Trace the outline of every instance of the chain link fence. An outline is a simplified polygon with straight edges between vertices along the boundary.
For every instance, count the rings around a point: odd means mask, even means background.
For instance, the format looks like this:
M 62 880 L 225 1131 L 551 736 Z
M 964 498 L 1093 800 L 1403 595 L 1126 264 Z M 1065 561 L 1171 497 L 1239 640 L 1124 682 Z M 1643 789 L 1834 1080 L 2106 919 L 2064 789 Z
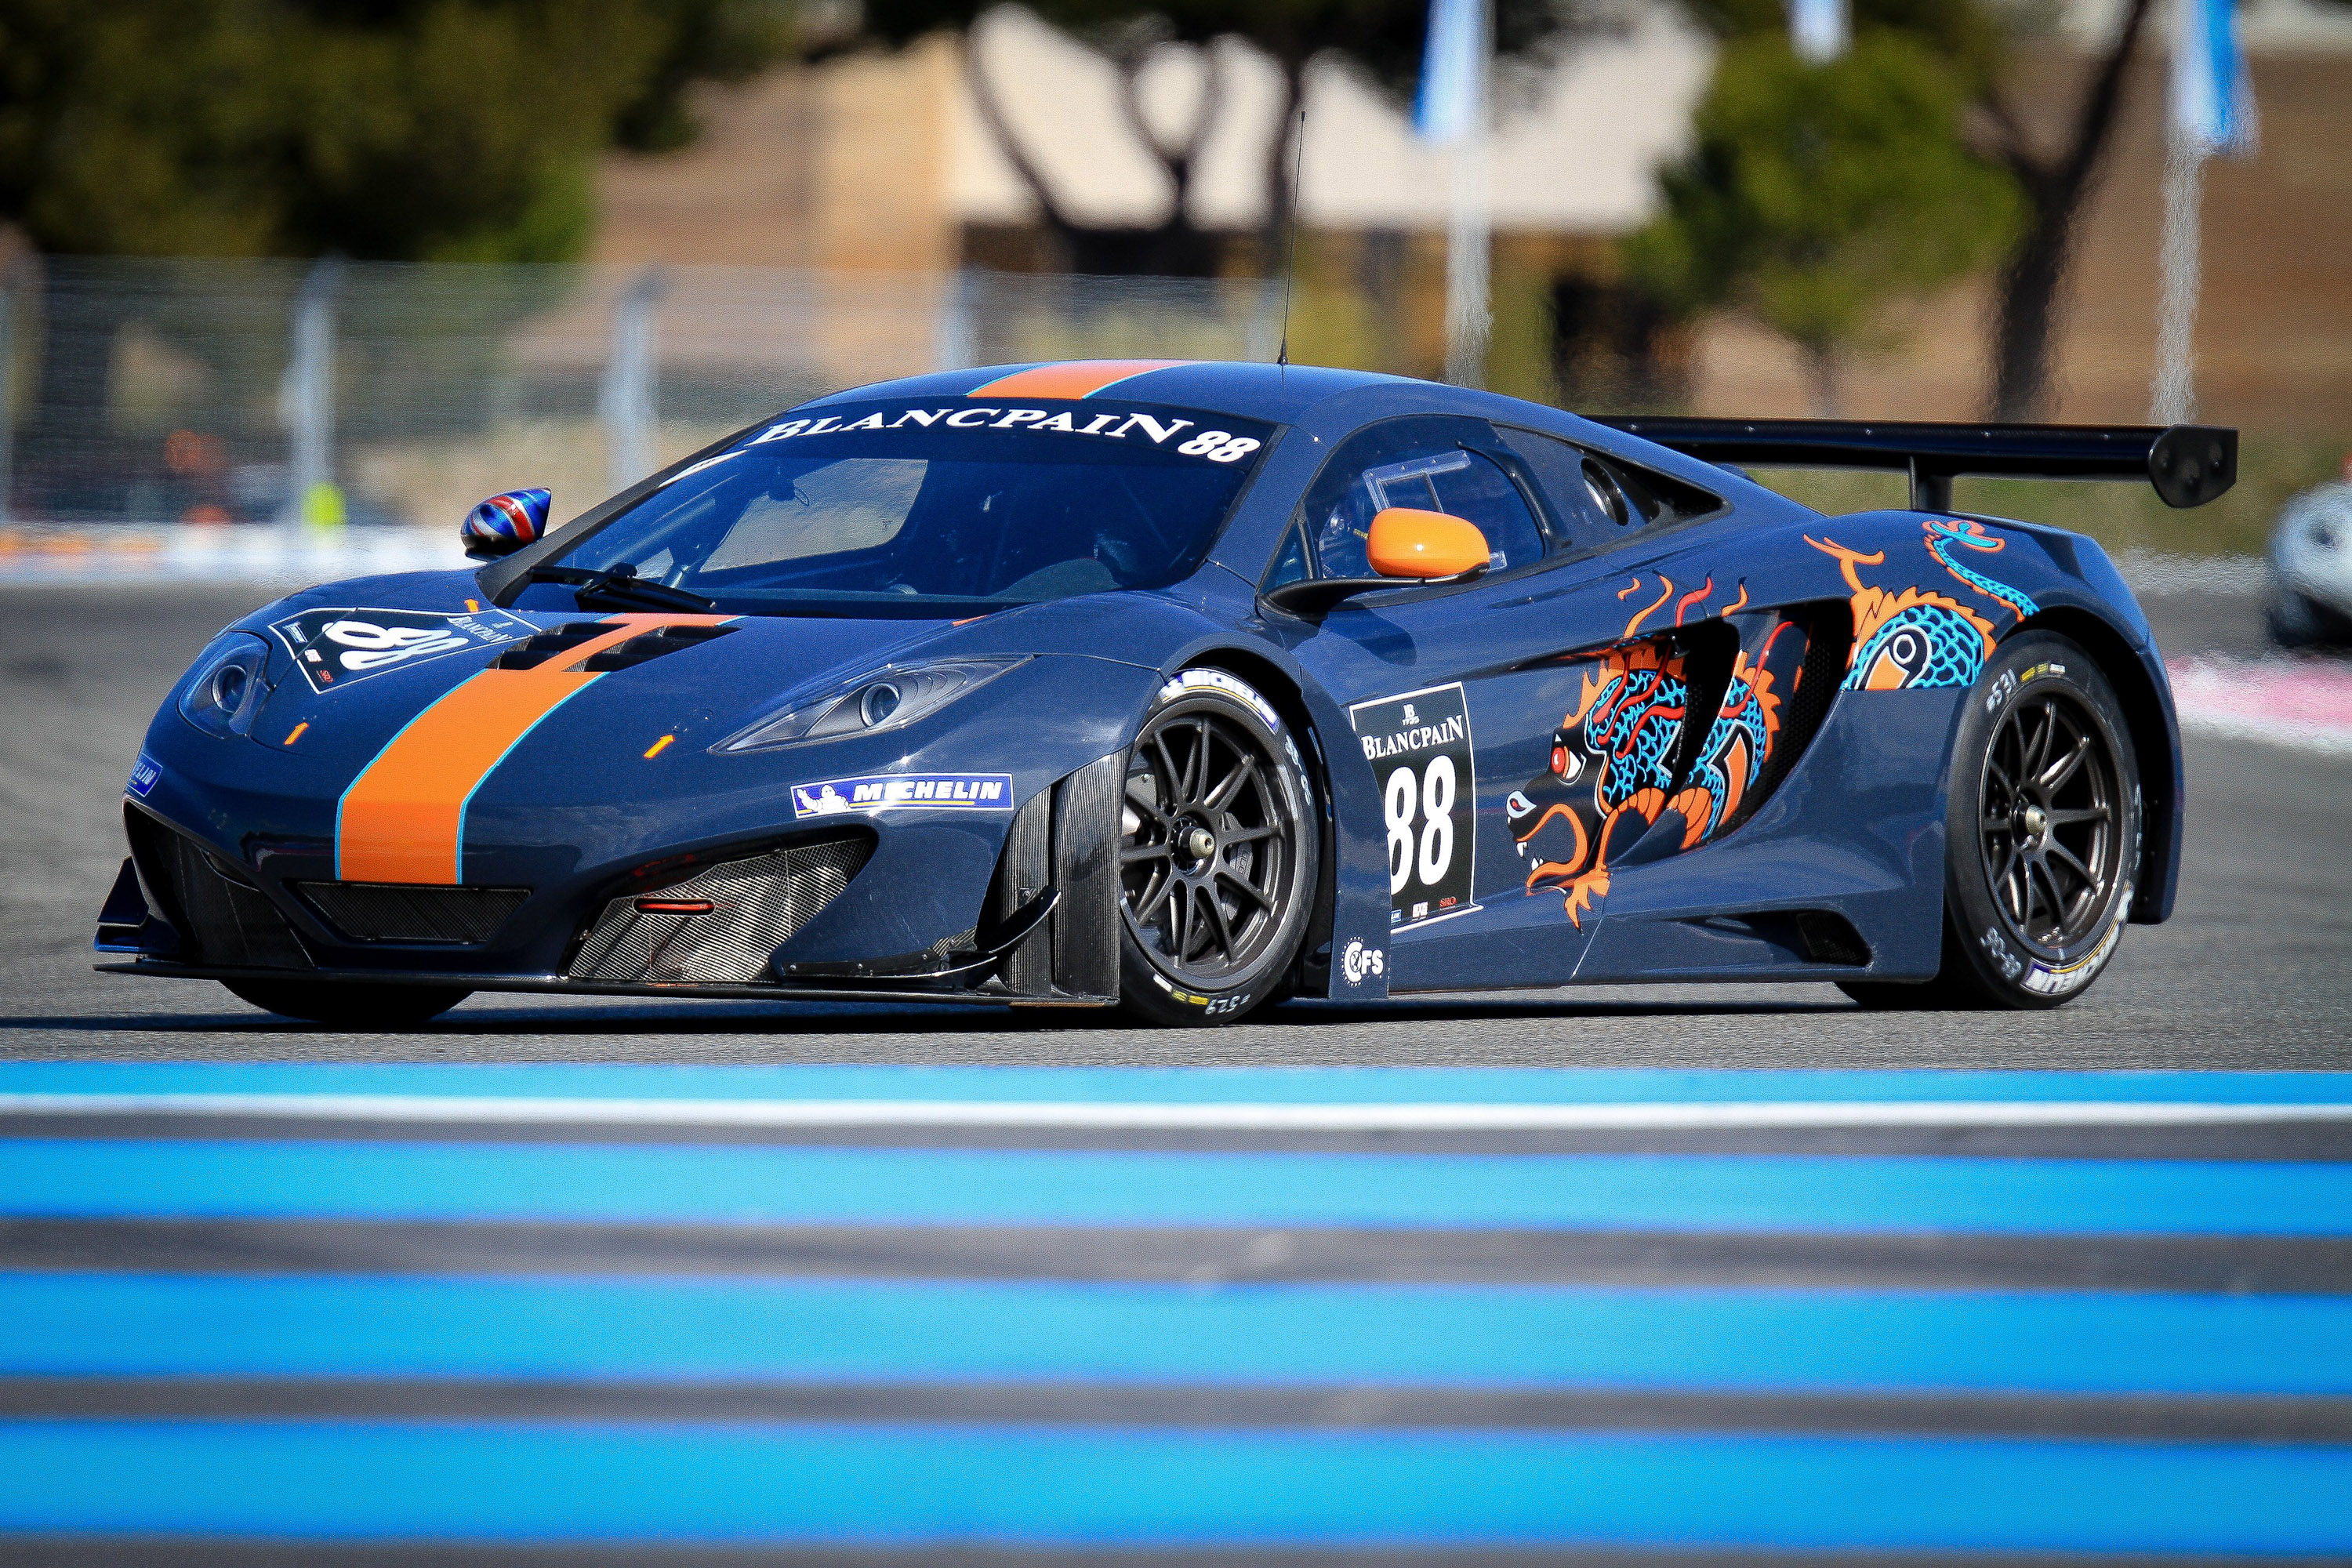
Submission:
M 1284 323 L 1280 286 L 1255 279 L 1192 280 L 997 273 L 889 274 L 727 268 L 524 267 L 18 257 L 0 277 L 0 579 L 326 577 L 457 563 L 455 524 L 483 496 L 530 485 L 551 488 L 562 520 L 719 436 L 821 392 L 934 369 L 1080 357 L 1274 358 Z M 1961 504 L 2084 530 L 2135 563 L 2257 552 L 2284 497 L 2334 473 L 2341 447 L 2249 430 L 2241 485 L 2217 507 L 2171 515 L 2141 487 L 1969 484 Z M 1363 368 L 1423 374 L 1408 333 L 1349 327 L 1400 316 L 1400 300 L 1368 284 L 1309 279 L 1293 317 L 1311 356 Z M 1868 475 L 1763 475 L 1799 500 L 1833 512 L 1901 501 Z
M 1273 358 L 1280 325 L 1279 292 L 1259 280 L 1139 279 L 997 274 L 889 275 L 711 268 L 531 267 L 64 258 L 21 262 L 7 274 L 0 305 L 0 505 L 17 552 L 62 524 L 85 544 L 92 528 L 149 531 L 173 525 L 304 524 L 317 531 L 410 524 L 449 529 L 483 495 L 525 485 L 550 486 L 564 517 L 720 434 L 823 391 L 935 369 L 1069 357 Z

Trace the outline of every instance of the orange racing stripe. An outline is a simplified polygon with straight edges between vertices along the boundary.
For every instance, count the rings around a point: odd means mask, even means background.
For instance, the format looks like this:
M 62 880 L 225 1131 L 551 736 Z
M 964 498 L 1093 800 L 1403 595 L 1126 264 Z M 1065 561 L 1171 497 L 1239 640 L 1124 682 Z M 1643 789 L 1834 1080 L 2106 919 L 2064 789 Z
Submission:
M 391 740 L 346 790 L 338 806 L 335 871 L 339 879 L 371 882 L 453 885 L 462 881 L 462 838 L 466 807 L 479 785 L 530 730 L 570 698 L 602 677 L 579 668 L 592 656 L 661 626 L 719 625 L 731 617 L 708 615 L 630 614 L 604 617 L 614 628 L 528 669 L 484 668 L 423 710 Z
M 974 389 L 965 395 L 971 397 L 1021 396 L 1079 399 L 1092 395 L 1118 383 L 1150 372 L 1199 363 L 1170 360 L 1107 360 L 1065 362 L 1018 371 Z

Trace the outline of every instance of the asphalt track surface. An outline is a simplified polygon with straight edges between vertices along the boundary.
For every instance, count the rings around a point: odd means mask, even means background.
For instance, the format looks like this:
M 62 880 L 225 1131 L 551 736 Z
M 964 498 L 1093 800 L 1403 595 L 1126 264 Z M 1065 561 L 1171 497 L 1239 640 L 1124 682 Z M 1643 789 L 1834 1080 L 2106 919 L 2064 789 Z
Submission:
M 0 894 L 0 1052 L 9 1057 L 205 1059 L 763 1062 L 817 1061 L 1181 1065 L 1360 1064 L 1679 1067 L 2330 1068 L 2352 1066 L 2352 760 L 2191 735 L 2188 747 L 2189 816 L 2179 913 L 2164 927 L 2132 927 L 2112 968 L 2084 998 L 2056 1012 L 2008 1016 L 1864 1014 L 1828 985 L 1602 988 L 1412 1001 L 1372 1010 L 1293 1004 L 1222 1031 L 1138 1031 L 1096 1016 L 918 1006 L 778 1007 L 478 996 L 420 1032 L 328 1035 L 258 1014 L 210 984 L 94 974 L 88 944 L 97 909 L 121 860 L 121 784 L 158 700 L 204 641 L 262 595 L 181 586 L 0 590 L 0 853 L 10 871 Z M 2258 650 L 2259 618 L 2250 599 L 2188 595 L 2149 603 L 2167 652 Z
M 120 859 L 119 785 L 156 700 L 197 647 L 261 595 L 176 589 L 5 590 L 0 622 L 0 1563 L 1277 1563 L 2008 1564 L 2352 1561 L 2352 761 L 2191 736 L 2188 861 L 2176 920 L 2131 931 L 2113 969 L 2076 1005 L 2040 1015 L 1864 1015 L 1828 986 L 1628 989 L 1419 1000 L 1378 1011 L 1297 1003 L 1223 1031 L 1149 1032 L 1091 1016 L 942 1008 L 801 1008 L 479 997 L 419 1031 L 330 1035 L 257 1014 L 211 985 L 91 973 L 89 927 Z M 2150 605 L 2169 651 L 2256 651 L 2252 605 L 2210 595 Z

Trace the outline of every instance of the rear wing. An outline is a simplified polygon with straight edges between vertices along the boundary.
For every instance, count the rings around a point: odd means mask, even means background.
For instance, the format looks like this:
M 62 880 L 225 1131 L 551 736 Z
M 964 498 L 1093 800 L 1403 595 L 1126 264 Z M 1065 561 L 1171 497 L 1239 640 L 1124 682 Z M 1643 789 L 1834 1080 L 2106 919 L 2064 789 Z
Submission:
M 1890 469 L 1908 472 L 1913 510 L 1949 511 L 1952 479 L 1958 475 L 2080 479 L 2146 480 L 2171 508 L 2193 508 L 2220 498 L 2237 477 L 2238 433 L 2234 428 L 2201 426 L 2097 426 L 1777 419 L 1748 420 L 1672 416 L 1596 416 L 1594 422 L 1710 462 L 1764 466 Z

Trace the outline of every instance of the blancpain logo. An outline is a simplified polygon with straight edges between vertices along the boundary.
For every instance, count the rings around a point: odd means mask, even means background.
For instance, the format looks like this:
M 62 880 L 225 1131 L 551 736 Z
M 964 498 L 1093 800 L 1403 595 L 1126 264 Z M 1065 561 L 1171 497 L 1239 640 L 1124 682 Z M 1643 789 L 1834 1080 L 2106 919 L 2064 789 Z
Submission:
M 764 429 L 751 444 L 847 431 L 895 429 L 910 425 L 918 426 L 1023 428 L 1120 439 L 1139 432 L 1153 444 L 1161 444 L 1195 422 L 1183 419 L 1160 419 L 1148 415 L 1107 413 L 1095 416 L 1080 426 L 1071 413 L 1048 414 L 1047 409 L 968 405 L 948 408 L 908 408 L 891 417 L 879 411 L 845 423 L 837 416 L 786 421 Z
M 1408 704 L 1403 714 L 1409 728 L 1383 735 L 1367 735 L 1360 738 L 1365 758 L 1375 761 L 1467 740 L 1466 717 L 1461 714 L 1450 715 L 1435 724 L 1418 724 L 1415 710 Z
M 806 437 L 936 427 L 962 431 L 1003 431 L 1032 435 L 1055 435 L 1143 444 L 1217 464 L 1235 464 L 1264 447 L 1263 437 L 1201 427 L 1194 419 L 1136 412 L 1052 411 L 1045 408 L 963 404 L 949 406 L 877 410 L 851 419 L 839 415 L 795 418 L 767 426 L 741 447 Z

